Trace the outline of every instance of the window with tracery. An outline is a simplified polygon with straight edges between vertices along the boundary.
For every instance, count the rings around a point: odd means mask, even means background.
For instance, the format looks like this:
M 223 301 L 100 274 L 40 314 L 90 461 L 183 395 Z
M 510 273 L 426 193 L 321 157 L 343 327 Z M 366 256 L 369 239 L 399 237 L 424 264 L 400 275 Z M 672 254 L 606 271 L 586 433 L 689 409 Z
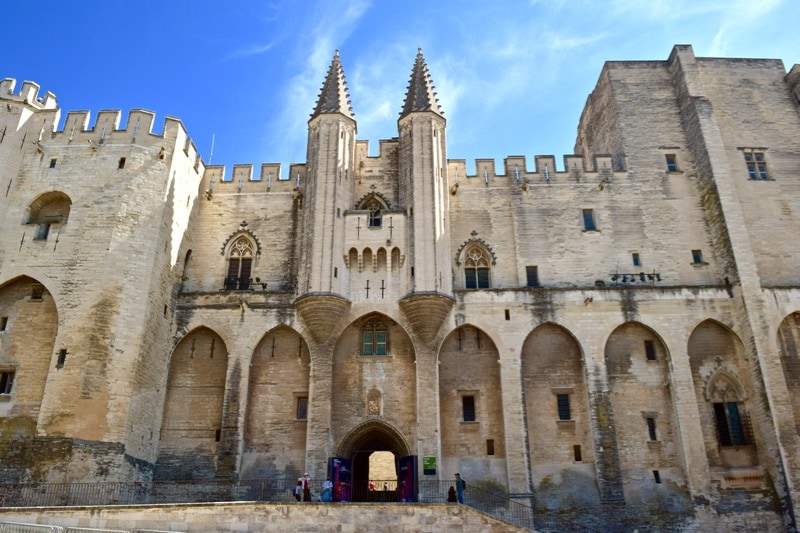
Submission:
M 225 279 L 225 290 L 246 290 L 250 288 L 251 282 L 251 273 L 253 257 L 253 247 L 250 240 L 243 236 L 237 239 L 230 247 L 228 255 L 228 267 Z
M 376 319 L 371 319 L 362 328 L 362 342 L 361 355 L 366 356 L 383 356 L 388 354 L 388 332 L 385 324 L 382 320 Z
M 490 288 L 491 284 L 490 277 L 490 259 L 487 253 L 479 247 L 472 247 L 467 251 L 464 262 L 465 288 L 470 289 L 477 289 Z

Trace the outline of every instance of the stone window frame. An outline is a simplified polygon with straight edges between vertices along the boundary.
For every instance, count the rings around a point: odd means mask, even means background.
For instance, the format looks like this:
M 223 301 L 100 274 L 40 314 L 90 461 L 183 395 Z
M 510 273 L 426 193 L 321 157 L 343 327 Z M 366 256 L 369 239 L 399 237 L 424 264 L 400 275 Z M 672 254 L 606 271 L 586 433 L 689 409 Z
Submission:
M 309 409 L 309 395 L 307 391 L 293 392 L 294 405 L 295 407 L 295 422 L 307 422 Z M 301 413 L 305 415 L 304 417 L 300 417 Z
M 492 288 L 492 255 L 484 247 L 477 244 L 473 244 L 465 250 L 464 254 L 463 265 L 465 288 L 473 290 L 488 289 Z
M 373 316 L 363 323 L 360 328 L 359 333 L 360 344 L 359 347 L 359 356 L 364 357 L 390 357 L 390 343 L 389 326 L 385 319 Z M 379 341 L 379 334 L 383 333 L 383 341 Z M 378 353 L 381 345 L 383 346 L 383 353 Z M 369 351 L 364 348 L 369 344 L 370 348 Z M 366 339 L 369 335 L 369 340 Z
M 10 401 L 14 395 L 15 387 L 14 389 L 16 374 L 17 376 L 17 366 L 12 364 L 2 364 L 0 367 L 0 401 Z
M 224 282 L 225 290 L 248 290 L 252 288 L 251 280 L 257 252 L 257 244 L 246 234 L 241 234 L 232 239 L 228 247 L 225 255 L 226 263 L 226 273 Z M 233 275 L 235 267 L 235 275 Z
M 479 390 L 469 389 L 471 390 L 458 390 L 457 392 L 459 400 L 460 424 L 480 424 L 480 419 L 478 415 L 479 395 Z M 465 417 L 466 412 L 465 405 L 466 398 L 471 398 L 473 419 L 471 420 L 466 420 Z
M 581 219 L 583 223 L 583 233 L 599 233 L 596 214 L 594 208 L 581 208 Z
M 767 148 L 759 147 L 751 147 L 749 148 L 741 147 L 739 148 L 743 153 L 743 157 L 750 181 L 771 181 L 773 180 L 769 173 L 766 158 L 766 154 Z
M 574 427 L 576 420 L 574 416 L 575 412 L 573 406 L 574 387 L 554 387 L 550 389 L 554 396 L 555 418 L 557 425 L 565 427 Z M 561 418 L 561 414 L 559 411 L 559 396 L 566 396 L 568 400 L 569 419 L 565 419 Z

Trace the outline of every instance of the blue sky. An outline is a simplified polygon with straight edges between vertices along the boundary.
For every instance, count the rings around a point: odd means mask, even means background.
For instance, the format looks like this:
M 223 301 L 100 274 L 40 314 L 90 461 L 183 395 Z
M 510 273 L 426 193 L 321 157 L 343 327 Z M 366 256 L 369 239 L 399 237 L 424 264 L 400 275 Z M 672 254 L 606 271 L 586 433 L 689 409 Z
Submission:
M 374 156 L 380 139 L 397 136 L 396 124 L 418 46 L 422 48 L 448 122 L 448 157 L 459 159 L 504 158 L 509 155 L 526 155 L 531 168 L 534 155 L 572 154 L 578 118 L 606 60 L 666 60 L 674 44 L 692 44 L 697 56 L 781 58 L 787 70 L 800 61 L 799 6 L 797 0 L 719 1 L 689 0 L 517 0 L 466 0 L 458 2 L 362 0 L 233 1 L 135 0 L 45 0 L 34 3 L 9 2 L 4 5 L 2 76 L 33 81 L 56 95 L 63 110 L 98 110 L 143 108 L 156 112 L 159 131 L 166 115 L 181 118 L 207 164 L 213 155 L 213 164 L 280 162 L 284 165 L 305 161 L 306 125 L 334 51 L 339 48 L 361 139 L 369 139 Z

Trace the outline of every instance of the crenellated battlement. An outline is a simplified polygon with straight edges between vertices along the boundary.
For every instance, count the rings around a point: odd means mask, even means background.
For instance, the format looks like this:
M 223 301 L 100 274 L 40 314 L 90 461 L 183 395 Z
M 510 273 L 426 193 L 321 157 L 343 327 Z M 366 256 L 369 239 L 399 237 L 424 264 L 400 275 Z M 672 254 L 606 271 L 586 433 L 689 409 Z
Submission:
M 252 164 L 235 164 L 232 168 L 232 172 L 228 173 L 225 165 L 207 165 L 200 185 L 209 200 L 215 194 L 259 193 L 280 192 L 293 192 L 305 184 L 306 164 L 293 164 L 289 166 L 289 175 L 282 176 L 282 167 L 280 163 L 263 163 L 259 169 L 255 169 Z
M 6 78 L 0 81 L 0 99 L 5 100 L 9 100 L 27 104 L 39 109 L 57 109 L 57 100 L 55 95 L 49 91 L 42 97 L 39 96 L 40 86 L 32 81 L 23 81 L 20 91 L 15 94 L 16 80 L 12 78 Z
M 139 109 L 131 109 L 128 114 L 124 127 L 121 127 L 122 112 L 118 110 L 102 110 L 98 112 L 92 125 L 91 120 L 91 113 L 87 110 L 68 111 L 62 128 L 53 132 L 52 139 L 63 142 L 90 142 L 98 146 L 105 144 L 127 144 L 131 143 L 148 144 L 148 140 L 165 139 L 177 140 L 178 136 L 186 136 L 187 132 L 180 119 L 169 116 L 165 117 L 162 130 L 158 132 L 153 130 L 155 119 L 155 113 L 147 110 Z M 183 149 L 196 155 L 197 151 L 192 142 L 187 146 L 182 146 Z
M 534 157 L 535 164 L 532 170 L 528 168 L 525 156 L 509 156 L 503 160 L 503 173 L 498 174 L 495 167 L 495 159 L 475 159 L 476 174 L 468 174 L 465 159 L 448 159 L 448 173 L 452 194 L 456 194 L 458 189 L 462 187 L 473 188 L 515 186 L 525 189 L 532 184 L 580 183 L 582 182 L 603 185 L 613 180 L 617 173 L 613 168 L 612 156 L 603 154 L 594 156 L 588 159 L 579 155 L 564 155 L 563 170 L 559 171 L 556 166 L 556 157 L 551 155 L 540 155 Z

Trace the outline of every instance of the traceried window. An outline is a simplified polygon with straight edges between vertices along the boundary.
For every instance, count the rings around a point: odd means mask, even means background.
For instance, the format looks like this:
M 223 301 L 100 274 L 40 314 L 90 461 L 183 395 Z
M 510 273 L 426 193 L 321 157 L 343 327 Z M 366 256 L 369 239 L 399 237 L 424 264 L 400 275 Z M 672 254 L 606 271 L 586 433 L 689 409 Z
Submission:
M 362 342 L 361 355 L 366 356 L 384 356 L 388 354 L 388 332 L 385 324 L 382 320 L 376 319 L 371 319 L 362 328 Z
M 243 236 L 237 239 L 230 247 L 228 255 L 228 264 L 227 273 L 225 279 L 225 290 L 246 290 L 250 288 L 251 280 L 251 272 L 253 257 L 253 247 L 250 240 Z
M 490 272 L 490 259 L 487 253 L 479 247 L 473 246 L 466 254 L 464 262 L 465 288 L 470 289 L 482 289 L 491 287 Z
M 744 156 L 748 171 L 750 180 L 765 180 L 769 179 L 767 172 L 766 163 L 763 152 L 748 151 L 744 153 Z

